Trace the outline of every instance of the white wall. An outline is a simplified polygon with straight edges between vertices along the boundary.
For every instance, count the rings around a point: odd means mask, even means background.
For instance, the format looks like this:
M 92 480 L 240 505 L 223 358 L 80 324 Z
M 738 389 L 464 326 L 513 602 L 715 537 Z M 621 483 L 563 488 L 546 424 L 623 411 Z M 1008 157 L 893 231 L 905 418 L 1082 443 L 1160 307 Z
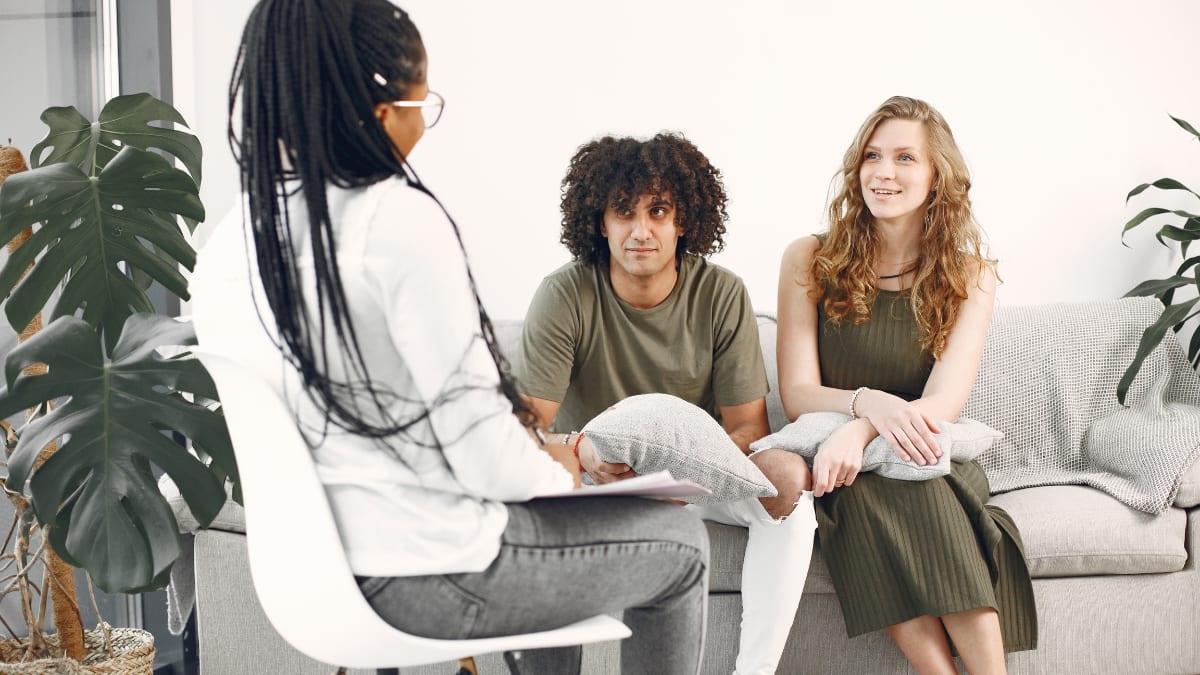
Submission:
M 1074 0 L 985 3 L 870 0 L 812 3 L 766 0 L 740 3 L 687 0 L 576 2 L 517 0 L 503 3 L 411 0 L 402 3 L 422 30 L 430 57 L 430 85 L 448 100 L 444 118 L 420 143 L 411 161 L 461 224 L 485 302 L 495 318 L 520 318 L 540 278 L 569 258 L 557 240 L 559 181 L 576 146 L 603 133 L 649 135 L 663 129 L 684 131 L 722 170 L 731 200 L 727 249 L 714 259 L 745 278 L 756 307 L 773 311 L 779 254 L 792 238 L 821 229 L 830 179 L 861 120 L 889 95 L 904 94 L 927 99 L 948 118 L 973 171 L 975 206 L 1004 278 L 1000 301 L 1011 304 L 1118 297 L 1143 278 L 1167 275 L 1169 255 L 1146 233 L 1119 240 L 1122 224 L 1143 205 L 1124 206 L 1125 193 L 1139 183 L 1170 175 L 1200 188 L 1200 145 L 1168 119 L 1168 112 L 1200 125 L 1200 87 L 1195 86 L 1194 65 L 1200 61 L 1200 3 L 1183 0 Z M 175 0 L 176 102 L 200 135 L 207 152 L 203 196 L 213 222 L 228 208 L 237 185 L 225 139 L 225 95 L 234 47 L 251 2 Z

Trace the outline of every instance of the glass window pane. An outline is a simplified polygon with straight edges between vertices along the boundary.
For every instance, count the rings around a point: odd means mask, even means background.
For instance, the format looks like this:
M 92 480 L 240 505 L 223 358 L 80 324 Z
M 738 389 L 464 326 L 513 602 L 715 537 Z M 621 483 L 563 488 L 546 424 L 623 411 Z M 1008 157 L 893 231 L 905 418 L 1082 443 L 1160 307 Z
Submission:
M 89 119 L 94 119 L 103 97 L 103 56 L 100 45 L 101 25 L 97 0 L 48 0 L 44 2 L 30 2 L 26 0 L 0 0 L 0 38 L 8 63 L 0 71 L 0 98 L 4 101 L 3 122 L 0 126 L 0 142 L 7 144 L 9 139 L 27 155 L 35 144 L 45 136 L 45 127 L 40 120 L 41 111 L 52 105 L 73 105 Z

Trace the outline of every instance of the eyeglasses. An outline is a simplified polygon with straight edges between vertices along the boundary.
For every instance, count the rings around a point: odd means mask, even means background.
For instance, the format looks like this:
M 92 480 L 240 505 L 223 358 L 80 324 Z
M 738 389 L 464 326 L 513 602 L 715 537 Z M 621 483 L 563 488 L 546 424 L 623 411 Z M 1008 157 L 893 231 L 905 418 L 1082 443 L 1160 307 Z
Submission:
M 445 103 L 443 97 L 439 94 L 433 91 L 428 91 L 425 99 L 421 101 L 409 100 L 402 100 L 392 101 L 391 105 L 395 107 L 420 108 L 425 122 L 426 129 L 431 128 L 439 121 L 444 108 Z

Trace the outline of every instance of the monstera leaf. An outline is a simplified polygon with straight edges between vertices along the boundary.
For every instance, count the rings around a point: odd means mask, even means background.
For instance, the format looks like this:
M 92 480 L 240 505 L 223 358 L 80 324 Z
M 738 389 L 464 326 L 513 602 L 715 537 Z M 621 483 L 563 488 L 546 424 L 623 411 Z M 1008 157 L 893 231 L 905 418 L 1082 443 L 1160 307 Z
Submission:
M 182 116 L 168 104 L 145 93 L 115 97 L 106 103 L 95 125 L 88 120 L 73 107 L 51 107 L 43 112 L 41 119 L 49 128 L 48 134 L 31 152 L 30 161 L 33 168 L 64 162 L 77 167 L 88 176 L 94 176 L 125 146 L 147 149 L 155 148 L 175 157 L 185 166 L 197 185 L 201 184 L 201 145 L 196 137 L 188 133 L 160 126 L 151 126 L 155 121 L 187 125 Z
M 222 415 L 200 403 L 216 400 L 215 386 L 200 362 L 189 355 L 167 359 L 156 352 L 161 345 L 194 345 L 195 337 L 191 325 L 158 315 L 135 314 L 129 318 L 108 360 L 99 335 L 89 324 L 75 317 L 61 317 L 11 352 L 5 362 L 6 389 L 0 391 L 0 417 L 51 399 L 68 399 L 24 428 L 9 464 L 8 489 L 29 493 L 39 521 L 50 525 L 51 541 L 64 561 L 87 570 L 101 588 L 111 592 L 133 592 L 162 586 L 180 550 L 175 518 L 156 485 L 152 465 L 170 474 L 199 523 L 208 525 L 226 501 L 221 476 L 237 476 L 231 445 Z M 176 432 L 192 439 L 211 463 L 207 465 L 163 432 Z M 39 466 L 36 461 L 42 448 L 57 438 L 60 447 Z M 23 370 L 33 363 L 46 363 L 49 372 L 39 376 L 24 375 Z M 185 401 L 184 392 L 193 396 L 197 402 Z
M 40 224 L 31 238 L 16 250 L 0 273 L 0 296 L 11 294 L 4 311 L 15 331 L 20 332 L 48 301 L 57 286 L 65 280 L 63 291 L 51 312 L 51 320 L 83 309 L 83 320 L 103 328 L 107 347 L 112 349 L 127 317 L 135 311 L 155 311 L 143 288 L 120 267 L 142 271 L 181 298 L 188 298 L 186 281 L 176 266 L 194 267 L 195 253 L 175 221 L 175 214 L 196 219 L 205 217 L 195 181 L 157 154 L 126 146 L 93 178 L 69 163 L 59 163 L 14 175 L 0 188 L 0 241 L 7 242 L 29 226 Z M 22 272 L 36 260 L 32 271 L 21 281 Z

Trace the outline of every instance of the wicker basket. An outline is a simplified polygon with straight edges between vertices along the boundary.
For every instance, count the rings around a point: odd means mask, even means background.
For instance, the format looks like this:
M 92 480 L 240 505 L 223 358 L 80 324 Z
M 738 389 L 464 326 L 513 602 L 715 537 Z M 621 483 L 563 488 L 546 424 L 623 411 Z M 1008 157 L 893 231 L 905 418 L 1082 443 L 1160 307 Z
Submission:
M 89 653 L 82 663 L 64 656 L 24 662 L 13 662 L 22 659 L 27 642 L 26 638 L 6 640 L 0 643 L 0 674 L 47 675 L 152 675 L 155 656 L 153 635 L 146 631 L 134 628 L 113 628 L 103 625 L 96 629 L 85 631 L 85 646 Z M 47 636 L 53 652 L 58 650 L 58 635 Z M 110 641 L 111 653 L 105 647 L 105 633 Z

